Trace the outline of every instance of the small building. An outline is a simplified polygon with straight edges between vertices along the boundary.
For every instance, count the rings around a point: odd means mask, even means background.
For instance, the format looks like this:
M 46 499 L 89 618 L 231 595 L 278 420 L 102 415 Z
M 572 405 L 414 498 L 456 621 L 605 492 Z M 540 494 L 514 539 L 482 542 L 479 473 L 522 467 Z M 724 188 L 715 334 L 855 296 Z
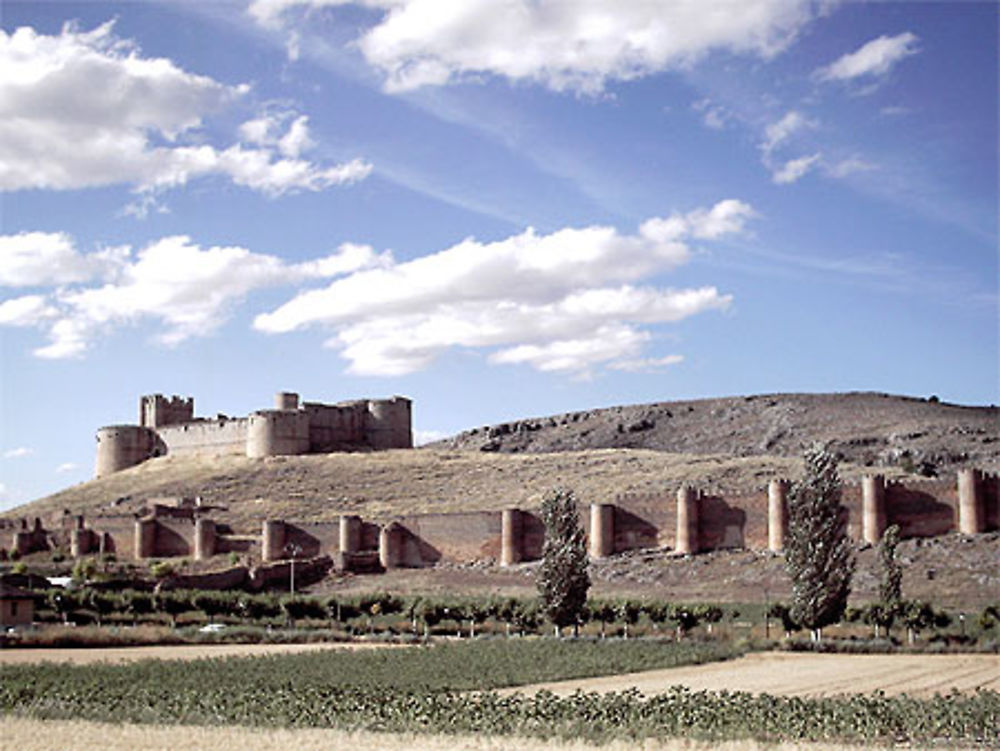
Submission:
M 25 626 L 33 623 L 35 616 L 35 602 L 42 597 L 33 592 L 16 587 L 0 580 L 0 629 L 15 626 Z

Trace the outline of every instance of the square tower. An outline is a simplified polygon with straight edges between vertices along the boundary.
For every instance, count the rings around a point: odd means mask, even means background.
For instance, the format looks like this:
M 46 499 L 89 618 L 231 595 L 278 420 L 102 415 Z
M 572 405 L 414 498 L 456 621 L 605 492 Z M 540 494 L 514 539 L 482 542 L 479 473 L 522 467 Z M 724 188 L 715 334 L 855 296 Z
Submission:
M 194 418 L 194 406 L 193 397 L 183 398 L 175 395 L 168 399 L 161 394 L 141 396 L 140 403 L 140 426 L 155 429 L 166 426 L 191 422 Z

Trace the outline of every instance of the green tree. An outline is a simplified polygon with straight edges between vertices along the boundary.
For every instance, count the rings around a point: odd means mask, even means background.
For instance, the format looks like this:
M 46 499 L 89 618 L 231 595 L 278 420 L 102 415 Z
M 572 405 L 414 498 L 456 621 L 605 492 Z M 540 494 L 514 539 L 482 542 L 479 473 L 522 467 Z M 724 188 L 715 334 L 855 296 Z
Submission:
M 884 626 L 887 635 L 896 618 L 900 614 L 902 605 L 902 570 L 896 555 L 900 530 L 899 526 L 894 524 L 886 530 L 878 546 L 878 554 L 880 565 L 879 600 L 869 608 L 867 619 L 875 628 L 875 637 L 879 637 L 879 629 Z
M 132 590 L 127 590 L 123 595 L 123 603 L 125 611 L 131 615 L 133 620 L 133 625 L 137 624 L 140 617 L 152 613 L 155 608 L 155 604 L 153 596 L 147 592 Z
M 821 447 L 816 446 L 804 452 L 805 472 L 803 479 L 794 484 L 790 493 L 785 558 L 786 568 L 792 581 L 791 615 L 793 620 L 810 630 L 814 641 L 821 640 L 823 627 L 838 622 L 845 610 L 855 567 L 855 560 L 847 537 L 841 504 L 841 485 L 835 457 Z
M 590 583 L 585 536 L 579 521 L 576 499 L 572 491 L 561 489 L 548 494 L 542 501 L 541 516 L 545 529 L 545 541 L 543 547 L 543 558 L 536 582 L 545 613 L 558 630 L 566 626 L 578 627 L 587 598 Z

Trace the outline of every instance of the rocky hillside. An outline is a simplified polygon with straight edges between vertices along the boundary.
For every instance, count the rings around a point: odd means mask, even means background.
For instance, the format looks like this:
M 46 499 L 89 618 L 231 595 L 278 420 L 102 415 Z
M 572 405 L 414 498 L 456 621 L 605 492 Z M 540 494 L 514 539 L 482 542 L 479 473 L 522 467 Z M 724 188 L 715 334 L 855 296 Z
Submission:
M 530 419 L 473 429 L 437 443 L 432 447 L 507 453 L 539 453 L 616 448 L 650 450 L 684 454 L 737 456 L 799 456 L 805 447 L 818 440 L 829 445 L 844 460 L 867 466 L 894 466 L 928 475 L 969 464 L 995 470 L 1000 462 L 1000 411 L 996 406 L 968 407 L 914 398 L 875 393 L 840 394 L 781 394 L 658 403 L 598 409 Z

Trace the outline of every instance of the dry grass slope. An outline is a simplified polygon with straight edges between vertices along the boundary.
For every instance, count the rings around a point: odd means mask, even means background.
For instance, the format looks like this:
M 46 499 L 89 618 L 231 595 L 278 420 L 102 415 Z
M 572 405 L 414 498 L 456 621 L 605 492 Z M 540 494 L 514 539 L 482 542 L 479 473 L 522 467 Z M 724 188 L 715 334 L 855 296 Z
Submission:
M 257 531 L 259 520 L 268 516 L 307 521 L 333 520 L 342 512 L 356 512 L 374 520 L 400 514 L 493 510 L 513 505 L 529 508 L 537 506 L 544 492 L 556 486 L 570 486 L 583 501 L 609 500 L 624 492 L 671 492 L 683 482 L 721 493 L 753 492 L 764 489 L 770 477 L 797 475 L 801 461 L 785 457 L 741 457 L 679 455 L 647 450 L 610 449 L 538 454 L 498 454 L 470 451 L 426 450 L 251 459 L 232 456 L 209 458 L 163 457 L 98 480 L 90 481 L 8 512 L 7 516 L 46 516 L 66 509 L 91 516 L 135 511 L 148 496 L 201 496 L 206 503 L 228 507 L 216 517 L 246 531 Z M 848 481 L 865 471 L 861 466 L 843 465 L 842 473 Z

